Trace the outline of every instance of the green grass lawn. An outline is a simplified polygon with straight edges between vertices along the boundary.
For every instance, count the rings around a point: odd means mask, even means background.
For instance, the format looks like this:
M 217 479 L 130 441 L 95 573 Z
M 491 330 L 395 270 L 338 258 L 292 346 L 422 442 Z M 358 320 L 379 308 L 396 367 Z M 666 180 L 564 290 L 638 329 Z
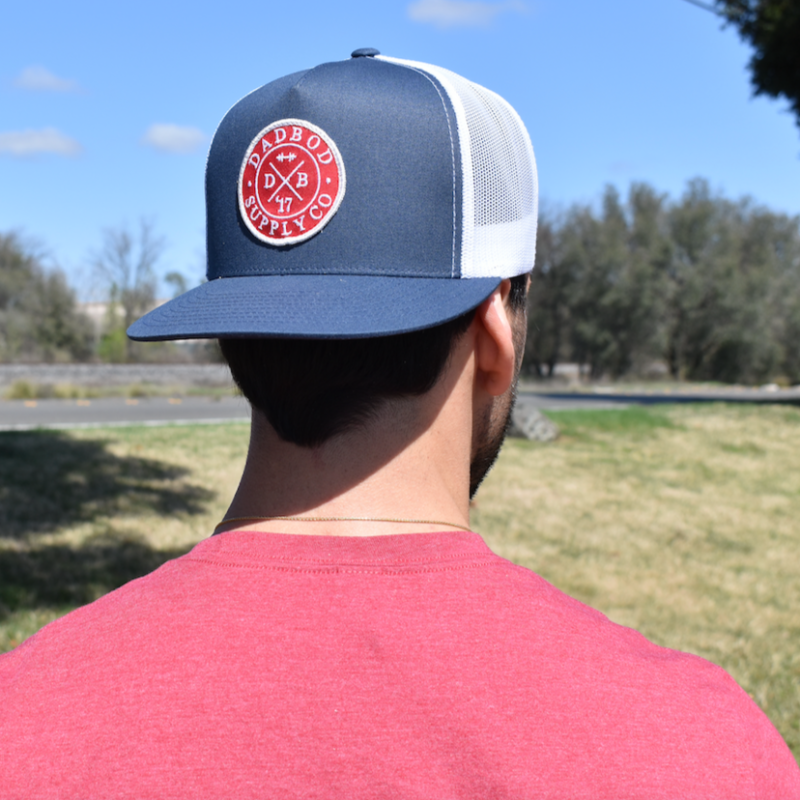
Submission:
M 622 411 L 574 411 L 549 414 L 563 430 L 559 441 L 545 445 L 511 440 L 477 497 L 472 523 L 497 553 L 533 569 L 560 588 L 660 644 L 703 655 L 728 670 L 768 714 L 799 758 L 800 742 L 800 411 L 792 408 L 717 405 L 634 408 Z M 247 446 L 247 425 L 0 433 L 0 651 L 11 649 L 49 621 L 180 554 L 211 533 L 235 488 Z

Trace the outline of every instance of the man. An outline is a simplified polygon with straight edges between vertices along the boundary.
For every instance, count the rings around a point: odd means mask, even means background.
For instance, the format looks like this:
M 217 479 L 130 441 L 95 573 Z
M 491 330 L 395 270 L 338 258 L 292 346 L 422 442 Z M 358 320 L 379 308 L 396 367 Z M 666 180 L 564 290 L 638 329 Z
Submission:
M 129 331 L 138 340 L 217 336 L 235 379 L 253 406 L 251 444 L 239 489 L 215 534 L 175 561 L 49 626 L 0 661 L 0 798 L 135 798 L 799 798 L 800 774 L 786 746 L 764 715 L 722 670 L 695 657 L 660 648 L 561 593 L 534 574 L 494 556 L 469 528 L 469 500 L 496 457 L 507 426 L 524 341 L 525 297 L 536 242 L 536 174 L 530 140 L 514 110 L 494 94 L 437 67 L 388 59 L 367 48 L 348 59 L 270 82 L 232 107 L 214 136 L 207 167 L 209 282 L 140 319 Z

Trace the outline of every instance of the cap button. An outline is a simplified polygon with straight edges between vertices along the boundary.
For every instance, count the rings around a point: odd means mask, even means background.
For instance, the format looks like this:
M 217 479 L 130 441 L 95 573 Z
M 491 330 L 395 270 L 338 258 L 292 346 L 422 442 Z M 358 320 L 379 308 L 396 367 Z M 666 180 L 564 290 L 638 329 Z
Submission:
M 360 48 L 353 51 L 351 55 L 352 58 L 371 57 L 375 56 L 380 55 L 380 51 L 374 48 Z

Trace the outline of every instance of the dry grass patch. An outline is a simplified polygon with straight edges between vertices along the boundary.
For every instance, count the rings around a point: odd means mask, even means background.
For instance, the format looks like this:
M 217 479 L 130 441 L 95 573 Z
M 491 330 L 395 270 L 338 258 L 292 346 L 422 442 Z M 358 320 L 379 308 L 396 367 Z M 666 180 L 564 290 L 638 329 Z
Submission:
M 800 411 L 792 408 L 715 405 L 605 411 L 576 411 L 550 414 L 562 428 L 562 438 L 551 446 L 511 441 L 478 497 L 472 522 L 495 551 L 532 569 L 569 594 L 605 612 L 612 620 L 635 628 L 659 644 L 698 654 L 726 668 L 770 716 L 794 751 L 800 757 L 800 520 Z
M 246 451 L 249 427 L 240 423 L 210 426 L 138 427 L 96 430 L 0 432 L 0 653 L 15 646 L 52 619 L 154 569 L 167 560 L 185 552 L 211 532 L 224 513 L 237 484 Z

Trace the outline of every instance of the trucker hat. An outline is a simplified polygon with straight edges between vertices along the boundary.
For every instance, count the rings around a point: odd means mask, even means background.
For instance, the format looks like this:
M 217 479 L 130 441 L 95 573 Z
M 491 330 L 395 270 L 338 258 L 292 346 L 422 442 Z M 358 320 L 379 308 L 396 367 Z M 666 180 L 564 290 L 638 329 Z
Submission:
M 207 282 L 156 308 L 129 327 L 128 334 L 134 340 L 249 337 L 355 338 L 397 334 L 441 324 L 476 307 L 496 289 L 502 279 L 526 273 L 534 266 L 538 187 L 533 147 L 517 112 L 500 96 L 441 67 L 381 56 L 376 49 L 363 48 L 346 60 L 325 64 L 275 80 L 245 96 L 225 115 L 212 140 L 206 167 L 207 244 Z

